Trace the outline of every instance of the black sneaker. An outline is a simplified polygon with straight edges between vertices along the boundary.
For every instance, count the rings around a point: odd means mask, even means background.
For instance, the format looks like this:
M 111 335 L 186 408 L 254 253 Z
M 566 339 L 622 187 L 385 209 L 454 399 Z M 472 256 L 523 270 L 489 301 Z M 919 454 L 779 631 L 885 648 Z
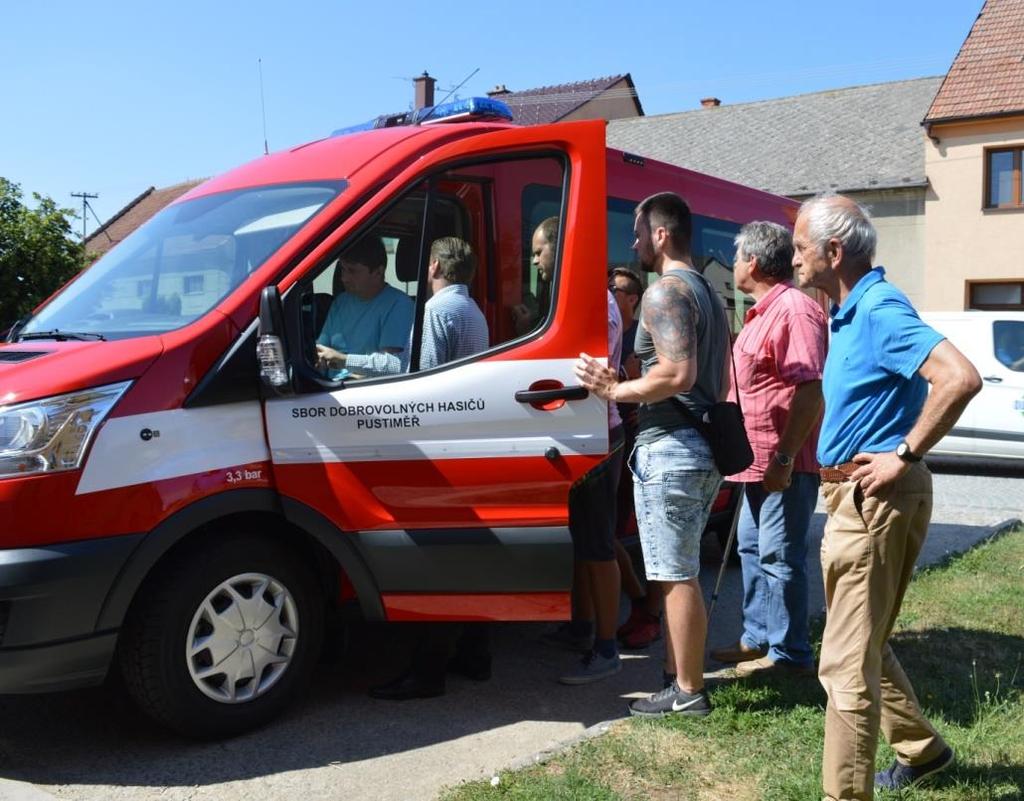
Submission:
M 952 764 L 954 760 L 954 754 L 951 748 L 947 747 L 941 754 L 929 762 L 916 766 L 905 765 L 895 760 L 887 770 L 875 774 L 875 786 L 882 789 L 897 790 L 909 788 L 918 784 Z
M 615 653 L 610 657 L 606 657 L 593 650 L 584 657 L 576 669 L 561 676 L 558 680 L 561 684 L 570 685 L 579 685 L 591 683 L 607 678 L 621 671 L 622 665 L 619 654 Z
M 695 716 L 707 716 L 711 711 L 712 707 L 706 691 L 702 689 L 696 693 L 689 693 L 682 691 L 675 682 L 646 698 L 634 700 L 629 706 L 630 715 L 642 717 L 663 717 L 669 714 L 675 714 Z

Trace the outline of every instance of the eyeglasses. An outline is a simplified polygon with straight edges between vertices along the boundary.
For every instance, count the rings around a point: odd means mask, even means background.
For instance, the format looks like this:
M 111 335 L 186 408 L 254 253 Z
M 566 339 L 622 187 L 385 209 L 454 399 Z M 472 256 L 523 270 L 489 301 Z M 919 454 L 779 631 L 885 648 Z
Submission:
M 613 293 L 620 293 L 632 295 L 637 295 L 637 293 L 628 289 L 619 287 L 614 284 L 610 283 L 608 286 L 608 290 Z

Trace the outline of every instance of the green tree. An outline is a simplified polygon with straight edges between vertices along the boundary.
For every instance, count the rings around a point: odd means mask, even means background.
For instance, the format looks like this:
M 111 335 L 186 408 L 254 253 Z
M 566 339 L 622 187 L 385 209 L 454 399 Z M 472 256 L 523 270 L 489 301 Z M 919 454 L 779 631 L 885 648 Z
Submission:
M 19 185 L 0 176 L 0 334 L 51 294 L 83 267 L 83 245 L 72 237 L 72 221 L 76 215 L 71 210 L 59 208 L 53 200 L 33 193 L 36 208 L 30 209 L 22 201 L 22 193 Z

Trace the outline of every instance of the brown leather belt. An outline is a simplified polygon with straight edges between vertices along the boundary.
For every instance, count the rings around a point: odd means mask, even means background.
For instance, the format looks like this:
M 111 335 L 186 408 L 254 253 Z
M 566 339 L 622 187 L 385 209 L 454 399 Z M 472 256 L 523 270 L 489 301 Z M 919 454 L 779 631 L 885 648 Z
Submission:
M 853 461 L 826 467 L 820 467 L 819 470 L 821 481 L 837 483 L 846 482 L 851 480 L 851 474 L 861 466 Z

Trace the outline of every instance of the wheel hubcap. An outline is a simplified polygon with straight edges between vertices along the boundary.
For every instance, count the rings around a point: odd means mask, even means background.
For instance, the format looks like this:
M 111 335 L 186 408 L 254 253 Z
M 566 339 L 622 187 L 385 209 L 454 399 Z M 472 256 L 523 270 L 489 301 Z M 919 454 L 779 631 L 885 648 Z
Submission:
M 250 701 L 266 693 L 284 674 L 295 652 L 299 628 L 295 601 L 286 587 L 271 576 L 247 572 L 225 580 L 206 597 L 194 615 L 187 634 L 186 650 L 189 673 L 197 688 L 211 699 L 224 703 L 240 703 Z

